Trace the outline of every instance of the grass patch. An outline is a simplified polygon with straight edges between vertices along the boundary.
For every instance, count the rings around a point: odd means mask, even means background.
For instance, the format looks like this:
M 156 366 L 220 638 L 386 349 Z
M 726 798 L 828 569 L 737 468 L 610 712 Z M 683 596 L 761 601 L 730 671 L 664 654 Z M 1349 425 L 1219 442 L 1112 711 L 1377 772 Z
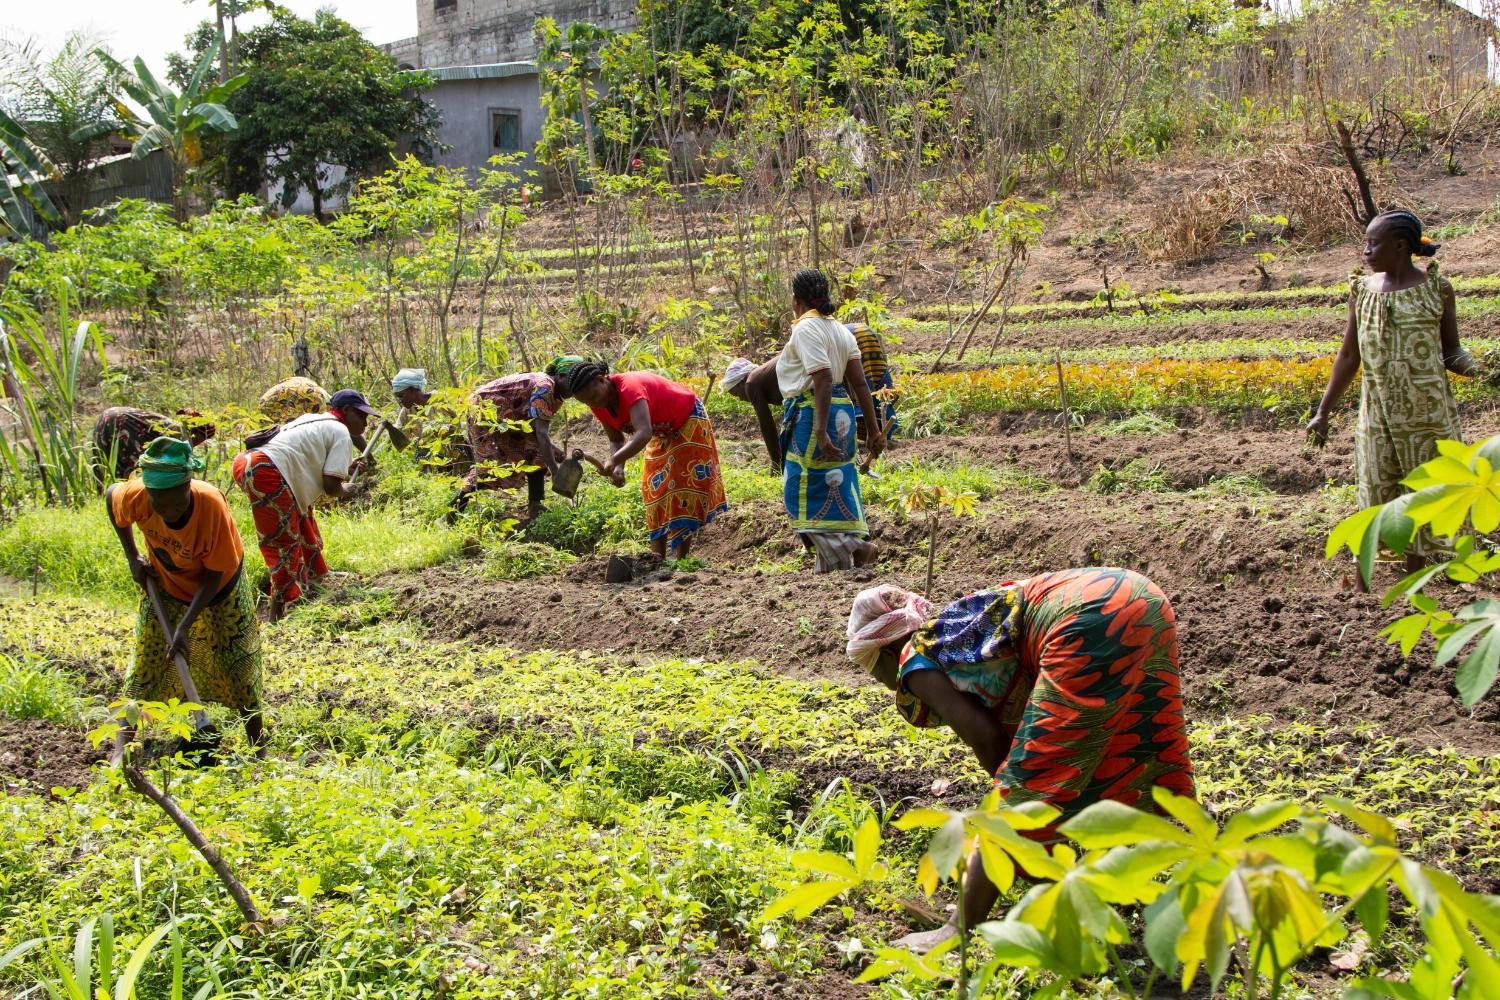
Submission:
M 1149 412 L 1144 412 L 1109 423 L 1098 431 L 1101 436 L 1153 436 L 1175 433 L 1179 428 L 1172 420 Z
M 82 508 L 53 508 L 28 510 L 0 528 L 0 571 L 21 581 L 31 581 L 34 573 L 42 586 L 56 591 L 88 596 L 118 604 L 133 604 L 138 591 L 127 569 L 124 555 L 101 501 Z
M 731 505 L 756 502 L 780 503 L 783 498 L 783 478 L 780 473 L 770 468 L 764 460 L 764 449 L 757 449 L 757 454 L 746 464 L 720 464 L 727 498 Z
M 861 488 L 865 502 L 879 504 L 897 511 L 904 492 L 915 486 L 940 486 L 952 493 L 972 492 L 980 501 L 990 500 L 1003 491 L 1051 492 L 1057 488 L 1046 478 L 1023 469 L 977 465 L 966 462 L 948 463 L 915 459 L 893 464 L 879 459 L 873 467 L 880 477 L 861 477 Z
M 1255 499 L 1269 497 L 1276 494 L 1254 475 L 1237 473 L 1214 479 L 1192 491 L 1193 496 L 1226 497 L 1240 499 Z
M 574 554 L 543 544 L 512 539 L 503 539 L 485 544 L 483 564 L 481 574 L 486 578 L 512 581 L 529 579 L 557 572 L 573 564 L 578 559 Z
M 127 569 L 124 554 L 101 501 L 79 508 L 44 508 L 28 510 L 0 528 L 0 572 L 27 583 L 35 572 L 40 583 L 53 591 L 133 605 L 139 592 Z M 439 519 L 421 520 L 398 502 L 363 509 L 319 508 L 316 514 L 323 536 L 326 556 L 332 568 L 370 576 L 392 570 L 417 570 L 452 559 L 460 553 L 464 535 Z M 252 515 L 243 493 L 237 490 L 227 496 L 245 551 L 245 571 L 253 586 L 260 587 L 269 575 L 258 548 Z M 138 547 L 144 542 L 137 532 Z
M 66 725 L 76 724 L 81 718 L 83 702 L 79 695 L 80 687 L 76 679 L 65 672 L 28 657 L 0 654 L 0 714 L 18 720 L 38 719 Z

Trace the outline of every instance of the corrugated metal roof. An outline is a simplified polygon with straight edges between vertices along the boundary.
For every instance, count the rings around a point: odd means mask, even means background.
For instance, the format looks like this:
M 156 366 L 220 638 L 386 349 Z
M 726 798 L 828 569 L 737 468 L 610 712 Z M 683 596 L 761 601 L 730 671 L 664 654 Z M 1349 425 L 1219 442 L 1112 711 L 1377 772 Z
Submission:
M 528 61 L 512 62 L 433 68 L 425 68 L 419 71 L 432 75 L 438 82 L 495 79 L 536 74 L 536 64 Z

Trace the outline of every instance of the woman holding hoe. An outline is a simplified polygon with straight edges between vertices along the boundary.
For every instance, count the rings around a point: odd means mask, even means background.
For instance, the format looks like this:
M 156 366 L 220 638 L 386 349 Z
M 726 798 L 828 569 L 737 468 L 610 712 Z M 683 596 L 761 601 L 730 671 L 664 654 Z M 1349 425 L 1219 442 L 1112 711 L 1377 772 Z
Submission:
M 1087 568 L 1045 574 L 969 595 L 939 610 L 920 595 L 888 585 L 865 590 L 855 598 L 848 625 L 847 655 L 896 693 L 896 707 L 913 726 L 949 726 L 974 752 L 1010 805 L 1041 800 L 1062 810 L 1056 824 L 1024 835 L 1047 844 L 1060 839 L 1055 826 L 1099 800 L 1151 804 L 1151 788 L 1159 785 L 1181 796 L 1194 794 L 1179 679 L 1175 613 L 1161 589 L 1138 573 L 1123 569 Z M 969 860 L 961 907 L 965 927 L 986 920 L 999 895 L 976 854 Z M 905 945 L 924 952 L 958 931 L 952 923 L 936 931 L 908 936 Z
M 136 583 L 145 590 L 149 579 L 157 582 L 172 635 L 163 635 L 148 594 L 142 593 L 136 622 L 134 659 L 125 681 L 126 697 L 144 702 L 184 697 L 183 686 L 171 660 L 184 653 L 200 699 L 234 708 L 244 716 L 247 737 L 252 746 L 261 747 L 264 737 L 261 714 L 261 645 L 252 592 L 243 570 L 243 545 L 223 494 L 210 484 L 192 477 L 203 465 L 187 441 L 160 436 L 149 443 L 139 463 L 141 477 L 110 486 L 105 494 L 106 506 Z M 115 758 L 117 762 L 134 734 L 123 730 L 116 736 Z M 147 544 L 145 559 L 139 554 L 132 527 L 139 529 Z
M 1326 391 L 1306 431 L 1319 446 L 1326 440 L 1331 411 L 1362 367 L 1363 371 L 1355 454 L 1360 508 L 1393 501 L 1403 493 L 1402 478 L 1437 455 L 1436 441 L 1462 439 L 1459 413 L 1446 373 L 1469 376 L 1478 373 L 1478 362 L 1460 345 L 1453 288 L 1434 262 L 1424 269 L 1414 266 L 1413 257 L 1432 257 L 1439 247 L 1423 236 L 1421 220 L 1409 212 L 1395 211 L 1376 216 L 1367 226 L 1363 256 L 1372 274 L 1352 273 L 1346 330 Z M 1438 547 L 1424 530 L 1412 543 L 1406 559 L 1408 572 L 1419 570 Z
M 878 457 L 886 442 L 860 361 L 861 355 L 854 334 L 834 319 L 827 278 L 819 271 L 805 268 L 792 277 L 793 309 L 798 318 L 776 364 L 777 382 L 784 402 L 781 444 L 784 477 L 783 500 L 795 533 L 816 549 L 818 572 L 868 565 L 877 553 L 868 536 L 856 463 L 857 439 L 855 409 L 850 397 L 852 391 L 869 429 L 867 443 L 870 458 Z
M 525 372 L 504 376 L 482 385 L 470 395 L 467 434 L 474 462 L 454 503 L 461 511 L 477 489 L 514 488 L 524 480 L 528 491 L 527 519 L 532 521 L 541 513 L 547 479 L 555 475 L 564 454 L 550 439 L 550 424 L 563 400 L 549 367 L 549 373 Z M 500 466 L 535 466 L 531 472 L 500 470 Z
M 547 369 L 564 395 L 575 397 L 589 407 L 605 429 L 614 450 L 602 469 L 619 487 L 624 485 L 624 467 L 633 456 L 643 453 L 642 488 L 651 550 L 660 557 L 687 558 L 697 533 L 727 508 L 715 437 L 701 400 L 691 389 L 651 372 L 640 371 L 609 374 L 606 365 L 572 355 L 555 359 Z
M 302 415 L 283 427 L 269 442 L 236 456 L 232 468 L 234 478 L 250 499 L 261 552 L 270 573 L 270 620 L 277 621 L 289 606 L 320 583 L 330 572 L 323 555 L 321 534 L 311 508 L 324 494 L 341 500 L 355 495 L 359 488 L 347 481 L 362 465 L 354 456 L 356 447 L 363 448 L 368 417 L 375 412 L 360 392 L 346 388 L 332 395 L 328 412 Z

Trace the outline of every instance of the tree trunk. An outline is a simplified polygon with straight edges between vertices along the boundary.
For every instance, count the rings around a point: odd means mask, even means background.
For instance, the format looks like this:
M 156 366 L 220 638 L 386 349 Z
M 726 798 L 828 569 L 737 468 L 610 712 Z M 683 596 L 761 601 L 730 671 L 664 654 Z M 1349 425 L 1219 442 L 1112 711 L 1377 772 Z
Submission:
M 225 20 L 222 0 L 215 0 L 215 9 L 219 47 L 219 59 L 220 67 L 219 84 L 225 83 L 229 78 L 228 45 L 228 39 L 226 35 Z
M 326 222 L 323 206 L 322 193 L 316 177 L 312 182 L 309 189 L 312 198 L 314 215 L 316 220 L 320 225 Z

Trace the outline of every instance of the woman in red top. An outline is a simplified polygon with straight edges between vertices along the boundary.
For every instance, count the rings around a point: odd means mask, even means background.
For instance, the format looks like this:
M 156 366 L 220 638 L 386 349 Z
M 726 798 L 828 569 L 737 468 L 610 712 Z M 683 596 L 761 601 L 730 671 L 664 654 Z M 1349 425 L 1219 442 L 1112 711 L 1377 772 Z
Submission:
M 687 558 L 697 531 L 728 509 L 712 427 L 700 399 L 689 388 L 644 370 L 610 375 L 606 365 L 575 357 L 557 358 L 548 369 L 562 395 L 575 397 L 588 406 L 604 426 L 614 449 L 603 470 L 622 487 L 626 463 L 644 451 L 642 481 L 647 527 L 653 552 L 662 557 Z

